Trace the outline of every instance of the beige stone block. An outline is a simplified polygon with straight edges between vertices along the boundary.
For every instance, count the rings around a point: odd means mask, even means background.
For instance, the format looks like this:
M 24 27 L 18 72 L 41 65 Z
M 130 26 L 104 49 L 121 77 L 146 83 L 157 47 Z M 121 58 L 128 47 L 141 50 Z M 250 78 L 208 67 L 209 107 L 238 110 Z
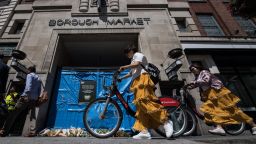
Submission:
M 148 4 L 149 2 L 149 0 L 139 0 L 141 1 L 135 0 L 126 0 L 128 5 L 135 4 L 143 4 L 141 3 Z
M 149 43 L 154 44 L 159 44 L 160 43 L 159 38 L 160 37 L 155 36 L 157 37 L 150 37 L 149 39 Z
M 149 4 L 168 4 L 166 0 L 149 0 Z
M 195 24 L 194 20 L 192 19 L 194 18 L 186 18 L 186 23 L 190 25 L 193 24 Z
M 177 24 L 175 18 L 170 18 L 171 23 L 174 25 L 176 25 Z
M 191 30 L 192 31 L 198 31 L 198 29 L 196 25 L 188 25 L 188 26 Z
M 2 37 L 3 38 L 21 38 L 22 34 L 23 33 L 19 34 L 9 34 L 5 32 Z
M 192 32 L 194 36 L 201 36 L 200 32 L 198 31 L 194 31 Z
M 26 14 L 26 13 L 22 14 L 15 14 L 12 19 L 30 19 L 31 15 L 30 13 Z
M 33 9 L 32 8 L 32 4 L 21 4 L 17 5 L 17 7 L 15 9 L 15 11 L 32 11 Z
M 11 20 L 8 25 L 8 26 L 12 26 L 14 24 L 14 20 Z
M 191 13 L 190 15 L 189 11 L 170 11 L 172 17 L 191 17 Z
M 9 25 L 5 30 L 5 33 L 9 33 L 9 32 L 11 28 Z
M 197 30 L 197 32 L 195 31 L 193 32 L 177 32 L 177 34 L 179 37 L 186 36 L 186 37 L 189 36 L 200 36 L 200 34 Z
M 177 9 L 182 9 L 187 8 L 188 9 L 189 8 L 189 4 L 186 2 L 174 2 L 172 1 L 168 3 L 168 7 L 172 9 L 172 8 Z
M 173 27 L 175 31 L 179 31 L 179 29 L 178 25 L 173 25 Z
M 167 1 L 165 0 L 126 0 L 128 5 L 130 4 L 134 5 L 139 4 L 146 4 L 144 5 L 151 4 L 149 5 L 155 4 L 159 5 L 160 4 L 164 4 L 168 5 Z

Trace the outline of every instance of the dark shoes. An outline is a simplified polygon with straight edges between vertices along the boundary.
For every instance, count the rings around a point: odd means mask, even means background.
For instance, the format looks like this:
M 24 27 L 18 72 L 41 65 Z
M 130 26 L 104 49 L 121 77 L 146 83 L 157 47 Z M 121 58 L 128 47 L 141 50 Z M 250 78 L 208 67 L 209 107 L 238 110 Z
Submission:
M 6 135 L 4 130 L 2 128 L 0 131 L 0 137 L 5 137 Z
M 34 133 L 30 133 L 24 136 L 25 137 L 33 137 L 38 136 Z

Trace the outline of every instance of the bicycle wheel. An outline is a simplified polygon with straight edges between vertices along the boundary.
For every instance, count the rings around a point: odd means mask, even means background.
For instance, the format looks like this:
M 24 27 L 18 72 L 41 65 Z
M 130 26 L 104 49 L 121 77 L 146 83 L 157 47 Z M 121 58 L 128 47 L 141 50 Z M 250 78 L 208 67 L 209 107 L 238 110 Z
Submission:
M 226 132 L 227 133 L 231 135 L 238 135 L 244 132 L 245 128 L 245 125 L 247 125 L 243 122 L 242 122 L 239 124 L 226 125 L 225 124 L 224 129 Z
M 186 129 L 187 125 L 187 117 L 185 111 L 180 107 L 181 108 L 171 107 L 166 107 L 166 109 L 169 114 L 169 119 L 172 120 L 173 124 L 173 127 L 174 131 L 172 137 L 177 137 L 183 134 Z M 157 129 L 154 130 L 160 135 L 164 137 L 166 137 L 165 132 L 163 126 L 161 126 Z
M 102 117 L 100 116 L 104 110 L 104 108 L 106 105 L 106 98 L 99 98 L 89 103 L 85 110 L 83 119 L 86 130 L 93 136 L 99 138 L 105 138 L 113 136 L 119 129 L 123 118 L 123 116 L 122 112 L 120 108 L 116 102 L 112 100 L 110 100 L 108 104 L 105 112 L 104 117 Z
M 192 134 L 196 129 L 197 124 L 197 120 L 196 117 L 192 111 L 188 109 L 183 110 L 186 112 L 187 118 L 187 126 L 185 132 L 183 134 L 184 136 L 188 136 Z

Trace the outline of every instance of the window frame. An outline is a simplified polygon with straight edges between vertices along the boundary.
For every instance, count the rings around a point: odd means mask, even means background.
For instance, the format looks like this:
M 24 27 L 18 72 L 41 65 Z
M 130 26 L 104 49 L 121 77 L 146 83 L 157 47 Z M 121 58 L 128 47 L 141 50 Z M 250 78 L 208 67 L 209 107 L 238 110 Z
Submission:
M 0 0 L 0 7 L 6 6 L 10 4 L 11 0 Z
M 240 16 L 234 16 L 234 18 L 239 25 L 246 33 L 249 37 L 256 37 L 256 25 L 251 19 L 247 19 Z M 254 29 L 253 35 L 250 34 L 252 33 L 248 32 L 251 30 L 247 29 L 249 27 L 253 27 Z M 251 26 L 245 26 L 241 23 L 247 23 Z
M 197 14 L 196 15 L 198 20 L 201 26 L 207 35 L 208 36 L 217 36 L 217 37 L 221 36 L 225 36 L 225 34 L 220 26 L 216 20 L 213 14 L 207 14 L 209 13 L 205 14 L 199 13 Z M 209 26 L 203 25 L 203 24 L 200 19 L 200 16 L 203 16 L 208 17 L 213 21 L 215 25 L 213 26 Z M 221 34 L 219 35 L 213 35 L 208 33 L 207 31 L 207 27 L 210 28 L 214 28 L 214 27 L 218 29 L 219 32 L 217 32 Z
M 15 19 L 13 24 L 8 34 L 12 34 L 17 35 L 21 34 L 22 30 L 23 29 L 26 22 L 26 19 Z M 18 33 L 17 34 L 17 29 L 20 23 L 21 24 L 22 23 L 23 24 L 22 27 Z

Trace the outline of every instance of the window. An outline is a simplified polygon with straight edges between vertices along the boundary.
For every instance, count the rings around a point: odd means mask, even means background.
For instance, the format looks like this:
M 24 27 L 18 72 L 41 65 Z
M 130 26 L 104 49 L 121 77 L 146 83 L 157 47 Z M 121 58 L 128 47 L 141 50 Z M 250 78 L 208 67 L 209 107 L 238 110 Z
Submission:
M 256 79 L 256 66 L 255 62 L 256 60 L 255 56 L 255 52 L 240 52 L 236 54 L 231 53 L 228 57 L 225 55 L 221 55 L 217 54 L 213 55 L 214 60 L 216 63 L 220 72 L 219 78 L 223 81 L 224 85 L 230 89 L 234 94 L 240 97 L 241 101 L 239 102 L 239 106 L 250 109 L 254 107 L 255 107 L 256 101 L 256 87 L 255 83 Z
M 180 32 L 188 32 L 188 29 L 186 25 L 186 21 L 185 18 L 175 18 L 177 24 Z
M 0 53 L 4 54 L 4 56 L 11 56 L 12 50 L 14 50 L 16 48 L 17 44 L 15 43 L 3 43 L 1 44 L 0 45 Z
M 198 16 L 197 14 L 200 23 L 204 30 L 207 34 L 207 36 L 224 36 L 224 34 L 222 30 L 221 29 L 212 15 L 205 15 L 199 14 Z
M 10 2 L 10 0 L 0 0 L 0 7 L 8 5 Z
M 248 36 L 252 36 L 255 37 L 256 35 L 256 27 L 252 20 L 244 18 L 239 16 L 236 16 L 234 17 L 239 24 L 242 28 L 248 35 Z
M 25 23 L 25 20 L 15 20 L 15 21 L 12 27 L 9 32 L 9 34 L 20 34 Z

